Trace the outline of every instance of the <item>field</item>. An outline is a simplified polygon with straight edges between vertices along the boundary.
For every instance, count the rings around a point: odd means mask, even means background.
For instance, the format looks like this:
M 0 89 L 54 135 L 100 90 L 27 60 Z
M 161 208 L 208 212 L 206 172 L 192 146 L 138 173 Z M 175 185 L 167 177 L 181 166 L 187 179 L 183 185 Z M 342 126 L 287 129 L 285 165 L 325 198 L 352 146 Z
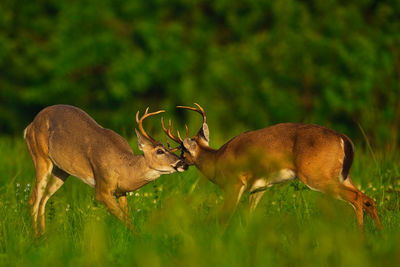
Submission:
M 126 266 L 294 266 L 339 266 L 394 266 L 400 264 L 400 154 L 367 150 L 357 146 L 355 160 L 351 173 L 354 181 L 366 194 L 375 199 L 385 229 L 378 233 L 369 217 L 365 221 L 365 232 L 361 233 L 357 230 L 353 208 L 348 204 L 309 190 L 306 186 L 296 181 L 274 186 L 267 191 L 253 216 L 248 216 L 248 195 L 243 198 L 229 226 L 225 231 L 216 221 L 216 212 L 222 202 L 221 192 L 216 186 L 204 179 L 193 166 L 186 173 L 163 176 L 132 194 L 128 199 L 132 217 L 139 232 L 138 236 L 134 235 L 102 206 L 95 201 L 93 189 L 71 176 L 62 188 L 50 199 L 46 209 L 47 235 L 35 241 L 31 226 L 28 201 L 33 182 L 34 168 L 22 138 L 18 139 L 2 138 L 0 142 L 0 266 L 52 266 L 56 264 L 68 266 Z M 132 147 L 136 147 L 136 139 L 131 139 Z

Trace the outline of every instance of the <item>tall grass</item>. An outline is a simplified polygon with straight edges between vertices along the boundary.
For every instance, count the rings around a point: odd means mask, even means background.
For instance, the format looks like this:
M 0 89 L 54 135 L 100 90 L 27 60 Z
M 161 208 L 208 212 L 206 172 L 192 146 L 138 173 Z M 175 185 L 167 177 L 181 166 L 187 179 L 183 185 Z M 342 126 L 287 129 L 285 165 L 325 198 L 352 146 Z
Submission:
M 100 266 L 116 265 L 121 266 L 244 266 L 286 265 L 371 266 L 381 265 L 394 266 L 400 262 L 400 171 L 398 154 L 375 153 L 379 171 L 368 153 L 358 150 L 352 170 L 352 179 L 368 195 L 376 200 L 384 228 L 381 233 L 377 232 L 370 218 L 366 218 L 365 234 L 360 233 L 356 228 L 354 211 L 350 205 L 310 190 L 297 181 L 275 186 L 267 191 L 253 216 L 248 216 L 248 196 L 244 197 L 229 227 L 224 231 L 217 222 L 216 213 L 222 202 L 221 192 L 215 185 L 203 179 L 194 167 L 185 173 L 163 176 L 129 196 L 131 215 L 139 231 L 139 236 L 135 236 L 122 224 L 94 200 L 94 190 L 71 176 L 62 188 L 50 199 L 46 210 L 47 234 L 38 240 L 33 237 L 28 202 L 32 186 L 34 172 L 33 165 L 22 140 L 0 139 L 0 265 L 47 266 L 55 264 L 81 266 L 93 265 Z

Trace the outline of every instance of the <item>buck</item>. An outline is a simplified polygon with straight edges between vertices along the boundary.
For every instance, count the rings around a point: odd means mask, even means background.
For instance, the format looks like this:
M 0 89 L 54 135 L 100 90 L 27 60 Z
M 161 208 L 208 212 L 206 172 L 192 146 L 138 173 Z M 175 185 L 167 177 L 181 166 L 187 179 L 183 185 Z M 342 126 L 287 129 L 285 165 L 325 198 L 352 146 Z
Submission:
M 39 233 L 37 227 L 39 222 L 40 234 L 45 233 L 45 209 L 47 201 L 64 183 L 71 174 L 95 189 L 95 198 L 107 207 L 108 211 L 132 229 L 135 230 L 130 218 L 126 193 L 133 191 L 156 179 L 161 175 L 185 171 L 188 166 L 184 161 L 173 153 L 179 148 L 168 150 L 160 143 L 147 134 L 142 125 L 144 119 L 163 112 L 162 110 L 148 114 L 148 107 L 145 113 L 139 120 L 139 111 L 136 115 L 136 119 L 140 132 L 135 129 L 137 135 L 139 149 L 143 151 L 143 155 L 135 155 L 125 139 L 113 131 L 102 127 L 86 113 L 78 108 L 66 105 L 55 105 L 43 109 L 26 128 L 24 132 L 24 137 L 35 167 L 35 182 L 30 200 L 32 220 L 36 237 Z
M 163 130 L 171 139 L 180 144 L 184 158 L 189 165 L 194 165 L 212 182 L 222 188 L 225 194 L 225 200 L 223 205 L 221 223 L 229 220 L 244 192 L 250 192 L 250 211 L 254 211 L 266 189 L 272 185 L 297 178 L 310 188 L 333 196 L 349 203 L 354 207 L 357 219 L 358 226 L 363 229 L 364 220 L 363 215 L 364 210 L 370 215 L 378 229 L 382 228 L 374 201 L 356 188 L 351 179 L 349 173 L 352 164 L 354 152 L 353 145 L 350 139 L 345 135 L 328 128 L 312 124 L 290 123 L 282 123 L 258 130 L 243 133 L 230 140 L 219 149 L 214 149 L 209 146 L 209 131 L 204 110 L 201 106 L 196 103 L 197 108 L 185 106 L 176 106 L 179 108 L 186 109 L 200 113 L 203 118 L 203 125 L 193 138 L 188 138 L 188 129 L 186 125 L 186 137 L 183 141 L 178 131 L 178 137 L 173 132 L 170 120 L 168 130 L 161 119 Z

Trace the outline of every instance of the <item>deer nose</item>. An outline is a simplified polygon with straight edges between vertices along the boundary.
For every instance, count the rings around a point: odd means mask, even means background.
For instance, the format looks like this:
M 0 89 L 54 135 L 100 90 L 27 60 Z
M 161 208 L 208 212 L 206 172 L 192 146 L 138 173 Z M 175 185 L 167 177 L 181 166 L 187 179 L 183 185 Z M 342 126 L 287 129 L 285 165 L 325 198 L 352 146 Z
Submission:
M 181 167 L 185 170 L 187 170 L 189 165 L 185 162 L 183 162 L 183 167 Z
M 188 165 L 187 163 L 183 161 L 179 161 L 175 166 L 174 168 L 178 171 L 183 171 L 188 169 Z

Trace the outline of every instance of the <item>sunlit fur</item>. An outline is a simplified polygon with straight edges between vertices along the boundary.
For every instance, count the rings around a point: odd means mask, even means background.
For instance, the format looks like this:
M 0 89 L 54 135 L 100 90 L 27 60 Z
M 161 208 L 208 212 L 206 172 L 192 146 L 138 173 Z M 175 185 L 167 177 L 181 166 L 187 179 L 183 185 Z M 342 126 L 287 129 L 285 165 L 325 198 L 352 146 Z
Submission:
M 256 196 L 250 198 L 252 211 L 255 208 L 265 189 L 275 183 L 282 182 L 296 177 L 313 190 L 320 191 L 344 200 L 348 202 L 355 207 L 358 225 L 362 228 L 364 223 L 363 216 L 363 209 L 370 215 L 379 229 L 382 228 L 374 201 L 355 187 L 350 178 L 349 172 L 353 159 L 353 145 L 348 137 L 331 129 L 313 124 L 287 123 L 278 124 L 262 129 L 243 133 L 233 138 L 217 150 L 210 148 L 202 133 L 202 129 L 206 129 L 208 134 L 208 127 L 204 128 L 204 123 L 197 135 L 191 138 L 187 137 L 182 143 L 184 147 L 184 155 L 188 164 L 196 166 L 207 178 L 225 191 L 225 202 L 222 214 L 222 221 L 227 221 L 235 209 L 243 191 L 253 192 Z M 201 113 L 205 122 L 204 110 L 197 104 L 198 109 L 181 107 Z M 256 187 L 262 183 L 266 186 Z
M 36 173 L 35 182 L 30 200 L 32 221 L 36 235 L 38 235 L 37 223 L 39 218 L 40 234 L 45 232 L 45 207 L 48 200 L 63 184 L 70 175 L 77 177 L 94 188 L 96 192 L 96 199 L 105 205 L 111 213 L 130 227 L 134 229 L 128 213 L 126 194 L 139 188 L 163 174 L 186 170 L 187 166 L 179 157 L 165 149 L 160 143 L 150 140 L 137 131 L 138 145 L 145 155 L 135 155 L 126 140 L 116 133 L 97 124 L 91 117 L 81 110 L 75 107 L 64 105 L 56 105 L 44 109 L 36 116 L 32 123 L 28 125 L 24 132 L 26 143 L 34 164 Z

